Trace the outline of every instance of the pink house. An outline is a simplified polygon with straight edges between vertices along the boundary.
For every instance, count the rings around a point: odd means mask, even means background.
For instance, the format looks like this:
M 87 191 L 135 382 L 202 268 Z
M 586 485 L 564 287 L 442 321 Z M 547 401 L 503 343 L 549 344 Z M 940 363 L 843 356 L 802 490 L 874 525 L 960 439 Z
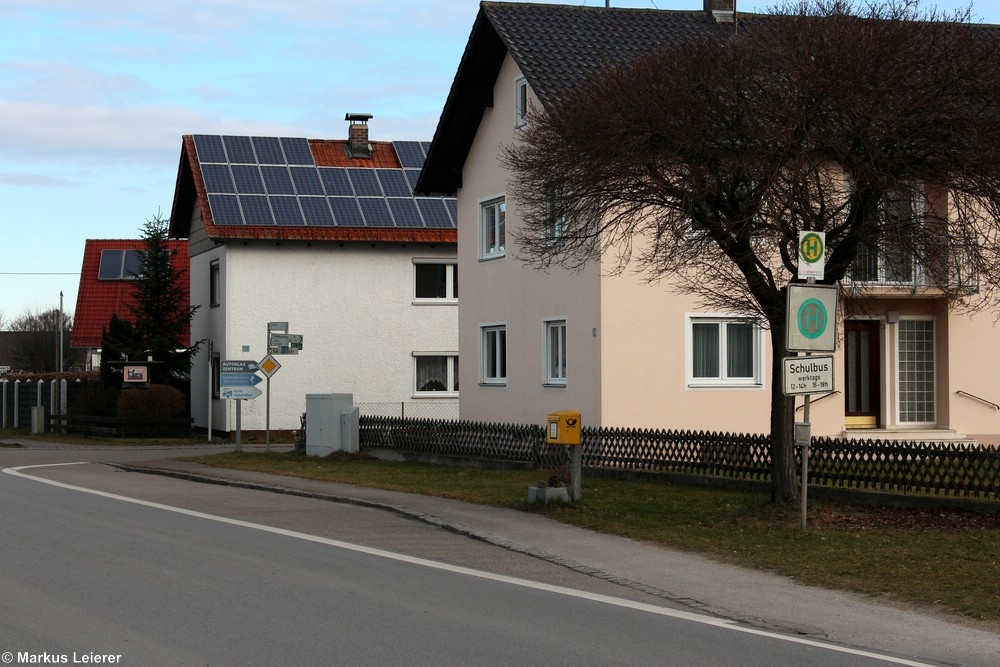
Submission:
M 597 260 L 575 273 L 556 268 L 541 273 L 520 263 L 513 234 L 522 222 L 518 202 L 507 196 L 508 176 L 497 161 L 501 148 L 516 141 L 529 107 L 542 109 L 609 57 L 623 59 L 679 36 L 732 30 L 733 0 L 706 0 L 702 11 L 667 11 L 494 2 L 482 2 L 417 187 L 419 193 L 458 195 L 458 262 L 463 278 L 463 299 L 459 314 L 459 345 L 462 357 L 460 411 L 461 419 L 541 424 L 550 410 L 579 409 L 586 425 L 767 433 L 771 378 L 769 332 L 730 312 L 705 312 L 697 303 L 631 274 L 609 276 Z M 854 278 L 871 283 L 864 309 L 842 309 L 868 313 L 839 323 L 834 392 L 811 397 L 813 435 L 952 439 L 971 438 L 1000 443 L 1000 392 L 987 369 L 1000 367 L 1000 350 L 989 342 L 997 338 L 994 314 L 958 315 L 926 288 L 919 265 L 889 281 L 879 265 Z M 846 304 L 858 298 L 847 285 L 841 291 Z M 710 362 L 738 357 L 736 365 Z

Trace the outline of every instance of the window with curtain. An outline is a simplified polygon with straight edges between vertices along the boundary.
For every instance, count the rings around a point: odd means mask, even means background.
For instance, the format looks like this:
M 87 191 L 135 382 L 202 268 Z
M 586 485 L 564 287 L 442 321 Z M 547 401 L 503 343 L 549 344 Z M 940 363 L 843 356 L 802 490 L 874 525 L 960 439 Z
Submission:
M 689 317 L 688 332 L 690 353 L 688 366 L 689 385 L 728 385 L 759 386 L 762 382 L 762 366 L 761 362 L 762 336 L 761 329 L 757 323 L 745 319 L 726 317 Z
M 454 354 L 446 354 L 414 353 L 415 365 L 415 394 L 456 394 L 458 390 L 458 357 Z

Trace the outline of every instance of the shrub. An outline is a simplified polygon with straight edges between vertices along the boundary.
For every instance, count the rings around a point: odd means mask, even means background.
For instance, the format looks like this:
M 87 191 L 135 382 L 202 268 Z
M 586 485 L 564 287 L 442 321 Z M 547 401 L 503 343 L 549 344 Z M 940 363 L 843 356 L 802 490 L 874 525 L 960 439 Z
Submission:
M 128 422 L 148 422 L 165 421 L 175 418 L 184 416 L 186 401 L 184 393 L 176 388 L 165 385 L 154 384 L 144 388 L 131 388 L 123 391 L 117 401 L 116 414 L 119 419 Z

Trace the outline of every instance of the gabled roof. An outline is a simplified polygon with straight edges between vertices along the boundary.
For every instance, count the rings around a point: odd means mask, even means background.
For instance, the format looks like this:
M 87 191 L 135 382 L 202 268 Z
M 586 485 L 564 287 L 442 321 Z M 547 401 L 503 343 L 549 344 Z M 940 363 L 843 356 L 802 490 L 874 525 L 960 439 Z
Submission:
M 195 205 L 199 207 L 206 235 L 212 240 L 245 239 L 328 241 L 457 242 L 457 207 L 454 197 L 414 197 L 413 188 L 424 161 L 426 142 L 369 142 L 371 158 L 352 158 L 348 141 L 294 138 L 200 135 L 184 135 L 171 218 L 170 237 L 188 238 Z
M 86 240 L 73 325 L 70 335 L 70 347 L 99 349 L 102 344 L 102 335 L 114 314 L 124 321 L 132 321 L 129 306 L 132 302 L 134 282 L 129 278 L 128 263 L 132 256 L 125 254 L 143 249 L 145 242 L 141 239 L 111 240 L 91 240 Z M 188 286 L 189 260 L 185 240 L 167 241 L 172 257 L 172 263 L 182 285 Z M 109 251 L 105 256 L 104 271 L 102 275 L 102 253 Z
M 454 194 L 461 185 L 461 171 L 485 109 L 493 106 L 492 91 L 506 54 L 510 54 L 543 106 L 548 106 L 558 101 L 589 76 L 597 74 L 605 66 L 626 62 L 660 45 L 699 35 L 732 34 L 733 22 L 718 22 L 709 11 L 674 11 L 495 2 L 482 2 L 444 108 L 416 189 L 419 194 L 437 193 Z

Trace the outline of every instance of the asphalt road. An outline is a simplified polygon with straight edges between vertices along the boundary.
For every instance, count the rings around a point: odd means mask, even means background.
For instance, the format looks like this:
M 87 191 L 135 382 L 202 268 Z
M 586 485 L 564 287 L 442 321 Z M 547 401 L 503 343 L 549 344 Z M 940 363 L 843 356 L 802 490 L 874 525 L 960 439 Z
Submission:
M 123 472 L 99 463 L 55 464 L 84 461 L 149 459 L 171 455 L 163 450 L 0 451 L 0 529 L 0 660 L 9 664 L 93 663 L 139 665 L 505 665 L 524 663 L 554 665 L 845 665 L 926 664 L 907 660 L 888 661 L 868 651 L 855 651 L 678 610 L 659 599 L 382 511 L 258 491 Z

